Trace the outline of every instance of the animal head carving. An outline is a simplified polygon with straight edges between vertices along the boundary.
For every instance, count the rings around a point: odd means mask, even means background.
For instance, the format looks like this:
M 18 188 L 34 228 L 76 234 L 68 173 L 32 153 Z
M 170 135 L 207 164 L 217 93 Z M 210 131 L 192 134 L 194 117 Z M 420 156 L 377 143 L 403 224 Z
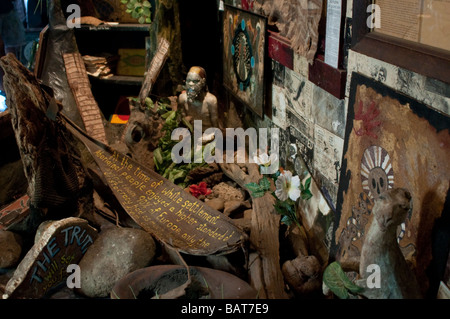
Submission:
M 163 134 L 162 128 L 164 122 L 159 115 L 156 114 L 147 109 L 143 109 L 138 106 L 130 107 L 131 111 L 129 121 L 126 129 L 124 133 L 124 142 L 128 149 L 129 155 L 139 162 L 152 169 L 154 168 L 153 156 L 153 152 L 158 146 L 159 141 Z
M 383 230 L 392 229 L 395 231 L 396 227 L 404 221 L 409 211 L 412 207 L 412 200 L 411 195 L 406 189 L 400 188 L 396 188 L 392 189 L 389 189 L 381 194 L 376 200 L 372 212 L 376 220 L 379 225 Z

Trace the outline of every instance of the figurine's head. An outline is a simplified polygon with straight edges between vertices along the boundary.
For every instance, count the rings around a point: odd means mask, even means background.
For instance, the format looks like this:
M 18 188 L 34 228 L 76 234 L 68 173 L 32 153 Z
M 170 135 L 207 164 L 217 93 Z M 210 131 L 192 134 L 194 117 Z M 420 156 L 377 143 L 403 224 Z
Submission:
M 389 189 L 381 194 L 375 201 L 375 203 L 372 212 L 377 221 L 382 229 L 387 229 L 393 227 L 395 228 L 404 221 L 409 211 L 412 207 L 412 198 L 410 193 L 406 189 L 400 188 L 396 188 L 392 189 Z
M 193 101 L 204 91 L 206 91 L 206 71 L 202 67 L 196 66 L 192 66 L 189 71 L 186 78 L 186 92 L 189 103 Z

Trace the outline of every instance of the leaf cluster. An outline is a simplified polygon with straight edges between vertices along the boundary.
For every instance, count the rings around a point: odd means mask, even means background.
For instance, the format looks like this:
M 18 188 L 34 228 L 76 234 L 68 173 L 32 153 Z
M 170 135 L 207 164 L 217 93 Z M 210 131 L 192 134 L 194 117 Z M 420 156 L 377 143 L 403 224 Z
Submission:
M 308 200 L 313 196 L 310 190 L 311 182 L 312 178 L 310 176 L 305 182 L 305 184 L 300 183 L 301 197 L 304 200 Z
M 145 106 L 150 110 L 154 109 L 155 105 L 151 98 L 147 97 L 146 97 L 144 101 L 145 102 Z M 140 99 L 136 97 L 128 97 L 129 101 L 135 106 L 138 107 L 140 103 Z M 161 109 L 161 105 L 159 102 L 158 104 Z M 167 104 L 162 104 L 165 105 Z
M 140 24 L 149 23 L 151 23 L 151 5 L 149 1 L 147 0 L 121 0 L 121 3 L 126 5 L 126 12 L 130 14 L 135 19 L 137 19 Z
M 356 285 L 349 279 L 343 270 L 339 262 L 335 261 L 328 265 L 323 274 L 323 281 L 326 285 L 338 298 L 343 299 L 348 299 L 350 296 L 350 294 L 355 295 L 359 294 L 363 292 L 364 288 Z
M 259 182 L 260 183 L 254 183 L 254 182 L 246 184 L 245 186 L 251 193 L 252 198 L 256 198 L 264 196 L 265 192 L 270 190 L 270 186 L 271 186 L 270 182 L 265 175 Z
M 171 137 L 172 131 L 180 126 L 183 121 L 182 119 L 181 112 L 177 110 L 172 110 L 168 104 L 159 104 L 158 112 L 165 121 L 162 129 L 163 135 L 159 141 L 158 146 L 154 151 L 153 154 L 155 166 L 155 170 L 161 175 L 184 189 L 189 183 L 187 176 L 192 169 L 206 165 L 206 162 L 198 163 L 193 163 L 192 158 L 190 163 L 178 163 L 173 162 L 171 155 L 173 147 L 180 141 L 170 139 Z M 191 145 L 195 144 L 191 140 Z M 193 154 L 193 150 L 191 148 L 191 154 Z

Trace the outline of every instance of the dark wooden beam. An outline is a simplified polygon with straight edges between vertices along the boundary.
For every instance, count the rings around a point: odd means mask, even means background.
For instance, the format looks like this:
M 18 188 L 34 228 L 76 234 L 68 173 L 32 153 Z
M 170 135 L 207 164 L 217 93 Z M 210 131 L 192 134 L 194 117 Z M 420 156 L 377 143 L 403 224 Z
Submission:
M 343 99 L 345 96 L 345 88 L 347 75 L 347 71 L 342 69 L 338 69 L 334 68 L 318 58 L 316 58 L 313 64 L 309 66 L 309 81 L 320 87 L 334 96 L 339 99 Z

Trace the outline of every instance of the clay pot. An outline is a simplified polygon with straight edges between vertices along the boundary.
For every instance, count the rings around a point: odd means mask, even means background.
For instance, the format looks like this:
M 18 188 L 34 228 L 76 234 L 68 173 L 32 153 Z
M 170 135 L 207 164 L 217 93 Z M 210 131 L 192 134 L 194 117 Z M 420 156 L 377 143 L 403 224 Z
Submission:
M 116 283 L 111 292 L 110 297 L 113 299 L 132 299 L 157 298 L 171 290 L 181 286 L 187 282 L 187 270 L 184 266 L 176 265 L 158 265 L 139 269 L 126 275 Z M 194 299 L 254 299 L 258 296 L 256 290 L 243 280 L 229 273 L 223 271 L 201 267 L 190 267 L 190 271 L 192 283 L 184 296 L 179 298 Z

